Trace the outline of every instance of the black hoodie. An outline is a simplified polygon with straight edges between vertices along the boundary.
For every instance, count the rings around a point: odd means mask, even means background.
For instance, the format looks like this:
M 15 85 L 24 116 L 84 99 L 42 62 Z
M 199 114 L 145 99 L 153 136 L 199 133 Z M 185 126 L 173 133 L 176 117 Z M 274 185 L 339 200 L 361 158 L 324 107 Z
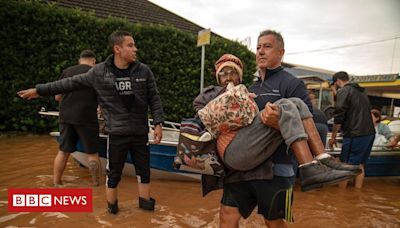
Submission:
M 336 105 L 334 113 L 334 124 L 342 124 L 343 137 L 354 137 L 375 134 L 375 131 L 370 111 L 371 107 L 368 96 L 364 92 L 364 88 L 360 87 L 357 83 L 349 83 L 339 90 L 338 89 Z

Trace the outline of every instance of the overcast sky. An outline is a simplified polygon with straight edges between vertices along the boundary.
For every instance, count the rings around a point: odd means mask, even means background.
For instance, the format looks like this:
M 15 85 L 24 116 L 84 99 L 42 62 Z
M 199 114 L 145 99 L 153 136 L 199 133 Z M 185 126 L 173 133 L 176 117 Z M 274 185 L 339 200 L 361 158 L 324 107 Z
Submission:
M 285 40 L 286 53 L 284 58 L 285 62 L 320 68 L 333 71 L 344 70 L 355 75 L 394 73 L 400 73 L 400 0 L 286 0 L 282 1 L 276 0 L 150 0 L 150 1 L 205 28 L 210 28 L 214 32 L 231 40 L 243 40 L 247 37 L 251 37 L 251 50 L 255 51 L 258 33 L 265 29 L 273 29 L 281 32 Z

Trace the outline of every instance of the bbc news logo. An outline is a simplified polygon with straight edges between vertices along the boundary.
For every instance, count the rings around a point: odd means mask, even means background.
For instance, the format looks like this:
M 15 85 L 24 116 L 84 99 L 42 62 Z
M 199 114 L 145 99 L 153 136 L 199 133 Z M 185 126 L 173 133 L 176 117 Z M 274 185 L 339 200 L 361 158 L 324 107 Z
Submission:
M 8 191 L 8 211 L 11 212 L 93 212 L 92 192 L 92 188 L 74 188 L 52 189 L 30 189 L 26 188 L 20 189 L 9 188 Z

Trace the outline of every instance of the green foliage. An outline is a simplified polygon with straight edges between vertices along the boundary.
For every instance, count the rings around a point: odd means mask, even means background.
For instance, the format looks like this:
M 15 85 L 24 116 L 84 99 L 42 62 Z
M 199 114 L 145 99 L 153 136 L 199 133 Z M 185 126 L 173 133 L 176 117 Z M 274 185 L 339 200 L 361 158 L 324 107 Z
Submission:
M 103 61 L 111 53 L 107 45 L 107 36 L 116 30 L 126 30 L 132 33 L 139 50 L 138 55 L 140 61 L 150 66 L 155 76 L 165 110 L 167 120 L 179 122 L 182 118 L 193 116 L 194 112 L 192 105 L 193 100 L 199 93 L 200 82 L 201 48 L 196 46 L 197 39 L 196 35 L 182 31 L 171 26 L 132 24 L 125 19 L 115 18 L 99 19 L 92 14 L 75 9 L 62 8 L 52 4 L 42 3 L 35 1 L 0 0 L 0 19 L 2 26 L 0 33 L 0 48 L 2 52 L 0 59 L 0 118 L 0 131 L 19 131 L 44 132 L 56 127 L 57 120 L 43 119 L 37 113 L 42 106 L 49 110 L 57 110 L 57 104 L 51 96 L 30 101 L 25 101 L 16 96 L 17 91 L 31 87 L 39 83 L 57 80 L 63 69 L 76 63 L 81 50 L 89 48 L 96 52 L 98 62 Z M 255 66 L 254 59 L 254 54 L 241 44 L 218 37 L 212 37 L 210 46 L 206 46 L 205 75 L 205 86 L 215 84 L 214 63 L 223 53 L 232 53 L 241 58 L 245 66 L 244 77 L 245 83 L 250 83 Z

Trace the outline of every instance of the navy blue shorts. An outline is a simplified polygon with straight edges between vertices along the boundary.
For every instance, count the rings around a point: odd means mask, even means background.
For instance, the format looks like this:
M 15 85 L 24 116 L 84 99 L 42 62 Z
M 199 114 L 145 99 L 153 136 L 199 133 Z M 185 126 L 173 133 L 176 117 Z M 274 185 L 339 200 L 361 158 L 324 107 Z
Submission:
M 371 135 L 362 136 L 354 137 L 344 137 L 343 140 L 342 151 L 341 149 L 340 160 L 343 162 L 354 165 L 365 164 L 369 156 L 372 149 L 373 143 L 375 137 L 375 133 Z
M 289 222 L 293 221 L 292 213 L 293 197 L 293 190 L 290 178 L 274 176 L 273 180 L 262 180 L 246 181 L 224 184 L 223 195 L 221 202 L 224 205 L 232 207 L 238 207 L 241 216 L 245 218 L 249 217 L 256 206 L 258 207 L 258 214 L 262 214 L 266 220 L 284 219 Z

